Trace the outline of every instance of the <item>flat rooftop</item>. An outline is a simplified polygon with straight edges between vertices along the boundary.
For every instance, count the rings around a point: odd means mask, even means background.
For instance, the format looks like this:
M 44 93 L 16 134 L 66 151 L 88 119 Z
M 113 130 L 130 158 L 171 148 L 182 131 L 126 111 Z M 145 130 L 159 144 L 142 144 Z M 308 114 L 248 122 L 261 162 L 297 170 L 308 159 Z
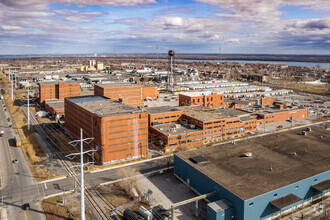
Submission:
M 138 87 L 142 86 L 138 84 L 122 83 L 113 83 L 109 84 L 98 84 L 96 85 L 102 88 L 109 88 L 124 87 L 136 87 L 140 86 Z
M 122 103 L 102 96 L 88 96 L 84 97 L 70 98 L 67 99 L 73 102 L 79 106 L 96 115 L 101 117 L 105 116 L 114 115 L 127 114 L 131 113 L 142 112 L 142 110 L 140 110 L 131 106 Z
M 51 81 L 39 82 L 40 85 L 56 85 L 60 83 L 58 82 L 62 82 L 66 84 L 81 84 L 78 82 L 73 80 L 70 80 L 66 81 Z
M 244 106 L 246 107 L 238 108 L 246 111 L 250 111 L 248 112 L 261 115 L 265 115 L 271 113 L 276 113 L 281 112 L 292 111 L 298 109 L 304 109 L 297 106 L 293 106 L 293 108 L 279 109 L 280 108 L 270 107 L 252 106 Z
M 60 109 L 64 109 L 64 100 L 62 99 L 58 99 L 60 100 L 45 100 L 45 103 L 53 109 L 56 110 Z
M 183 135 L 199 131 L 203 130 L 197 127 L 193 128 L 186 127 L 181 125 L 181 124 L 173 122 L 170 123 L 162 124 L 161 124 L 153 126 L 153 128 L 166 135 L 167 136 Z
M 221 119 L 226 119 L 230 118 L 237 117 L 249 116 L 249 113 L 233 109 L 212 109 L 205 107 L 197 105 L 193 106 L 184 106 L 176 107 L 181 110 L 182 110 L 185 115 L 195 118 L 198 120 L 205 122 L 210 121 Z
M 304 129 L 297 129 L 276 134 L 272 134 L 247 140 L 238 141 L 233 144 L 227 144 L 201 148 L 193 151 L 189 151 L 178 153 L 177 156 L 239 197 L 246 200 L 313 176 L 329 170 L 330 166 L 330 152 L 329 148 L 330 132 L 325 129 L 324 125 L 311 126 L 312 130 L 305 136 L 299 134 Z M 195 156 L 202 156 L 208 160 L 206 163 L 194 164 L 188 159 Z M 252 152 L 252 157 L 246 157 L 242 155 L 247 152 Z M 272 166 L 272 171 L 269 170 Z
M 150 114 L 169 113 L 167 112 L 181 111 L 180 109 L 170 106 L 161 106 L 157 107 L 149 107 L 144 109 Z

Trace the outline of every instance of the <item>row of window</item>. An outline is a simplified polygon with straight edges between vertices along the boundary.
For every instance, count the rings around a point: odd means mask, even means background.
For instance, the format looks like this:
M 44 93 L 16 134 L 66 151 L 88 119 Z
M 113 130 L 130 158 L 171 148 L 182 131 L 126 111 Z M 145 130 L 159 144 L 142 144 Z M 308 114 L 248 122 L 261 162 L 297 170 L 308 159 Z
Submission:
M 156 118 L 153 119 L 155 120 L 159 120 L 171 118 L 177 118 L 180 116 L 178 115 L 174 115 L 172 116 L 168 116 Z

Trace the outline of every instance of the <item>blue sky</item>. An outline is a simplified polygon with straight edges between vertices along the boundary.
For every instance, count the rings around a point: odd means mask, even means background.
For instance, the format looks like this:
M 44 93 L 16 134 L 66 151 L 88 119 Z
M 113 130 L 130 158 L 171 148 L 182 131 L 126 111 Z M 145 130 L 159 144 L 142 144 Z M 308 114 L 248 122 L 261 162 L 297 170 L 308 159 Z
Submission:
M 221 53 L 302 54 L 330 54 L 330 0 L 198 0 L 51 0 L 0 0 L 0 54 L 41 54 L 132 53 L 156 53 L 156 44 L 160 53 L 165 53 L 170 49 L 174 49 L 178 53 L 218 53 L 221 46 Z

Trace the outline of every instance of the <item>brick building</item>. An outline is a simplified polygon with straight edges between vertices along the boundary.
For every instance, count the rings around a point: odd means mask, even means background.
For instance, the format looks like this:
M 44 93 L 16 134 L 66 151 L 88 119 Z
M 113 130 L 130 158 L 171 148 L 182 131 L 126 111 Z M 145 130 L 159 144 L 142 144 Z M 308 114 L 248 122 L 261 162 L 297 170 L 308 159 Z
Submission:
M 80 90 L 81 92 L 80 84 L 75 82 L 69 81 L 61 82 L 40 82 L 39 85 L 39 101 L 40 105 L 44 107 L 45 106 L 45 102 L 44 101 L 48 99 L 63 99 L 67 97 L 73 97 L 80 96 Z
M 166 153 L 167 152 L 190 148 L 194 148 L 206 144 L 229 138 L 241 136 L 246 132 L 256 130 L 256 119 L 250 118 L 248 113 L 232 109 L 221 109 L 217 110 L 208 108 L 201 106 L 187 106 L 183 107 L 179 107 L 176 109 L 162 109 L 149 108 L 145 109 L 149 112 L 149 117 L 151 140 L 158 140 L 160 145 Z M 162 117 L 162 121 L 158 120 Z M 175 119 L 180 119 L 176 121 Z
M 267 107 L 257 106 L 253 106 L 251 107 L 246 107 L 238 109 L 239 110 L 249 113 L 251 113 L 251 117 L 252 117 L 258 120 L 258 122 L 257 120 L 258 125 L 265 125 L 273 123 L 283 122 L 283 121 L 307 118 L 309 117 L 309 110 L 307 109 L 302 108 L 298 108 L 298 106 L 289 106 L 285 108 L 278 108 L 274 106 Z
M 144 101 L 147 97 L 149 97 L 153 99 L 159 98 L 158 97 L 158 88 L 156 87 L 144 87 L 143 90 L 143 97 Z
M 94 95 L 107 97 L 117 101 L 121 98 L 126 98 L 127 100 L 127 104 L 135 107 L 139 106 L 143 106 L 144 94 L 143 86 L 135 84 L 121 83 L 117 83 L 119 84 L 98 84 L 94 85 Z
M 90 144 L 98 150 L 95 154 L 95 159 L 102 163 L 111 163 L 119 161 L 137 158 L 148 154 L 148 113 L 120 102 L 101 96 L 84 96 L 86 97 L 66 98 L 65 101 L 65 128 L 76 138 L 80 138 L 80 128 L 83 128 L 83 138 L 93 137 L 95 140 Z
M 187 92 L 185 93 L 179 94 L 179 106 L 190 106 L 199 105 L 210 108 L 214 109 L 215 108 L 220 108 L 225 106 L 224 103 L 224 96 L 225 95 L 211 92 Z
M 47 111 L 54 117 L 58 115 L 64 115 L 64 101 L 63 99 L 59 100 L 58 99 L 52 100 L 49 99 L 44 101 L 45 103 L 45 107 L 46 111 Z

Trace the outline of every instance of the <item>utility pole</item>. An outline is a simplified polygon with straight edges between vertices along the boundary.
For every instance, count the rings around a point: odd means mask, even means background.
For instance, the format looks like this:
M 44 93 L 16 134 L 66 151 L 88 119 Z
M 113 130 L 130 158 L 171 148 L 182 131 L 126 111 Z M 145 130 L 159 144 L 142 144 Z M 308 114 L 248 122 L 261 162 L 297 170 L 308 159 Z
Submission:
M 9 79 L 11 82 L 11 98 L 13 102 L 13 83 L 11 77 L 11 70 L 9 67 Z
M 86 143 L 90 143 L 95 138 L 87 138 L 83 139 L 83 131 L 81 127 L 80 129 L 80 140 L 75 140 L 68 143 L 74 146 L 75 146 L 80 143 L 80 153 L 73 153 L 66 156 L 70 158 L 72 156 L 80 155 L 80 172 L 81 176 L 80 180 L 81 192 L 81 215 L 80 220 L 85 220 L 85 210 L 84 191 L 84 177 L 83 166 L 89 164 L 94 162 L 91 162 L 84 164 L 83 157 L 84 154 L 97 151 L 98 150 L 92 150 L 84 151 L 83 147 L 83 143 L 86 141 L 90 141 Z
M 27 112 L 28 116 L 28 130 L 30 130 L 30 116 L 29 103 L 29 86 L 28 89 L 28 94 L 27 92 L 28 99 L 27 106 L 28 114 Z

